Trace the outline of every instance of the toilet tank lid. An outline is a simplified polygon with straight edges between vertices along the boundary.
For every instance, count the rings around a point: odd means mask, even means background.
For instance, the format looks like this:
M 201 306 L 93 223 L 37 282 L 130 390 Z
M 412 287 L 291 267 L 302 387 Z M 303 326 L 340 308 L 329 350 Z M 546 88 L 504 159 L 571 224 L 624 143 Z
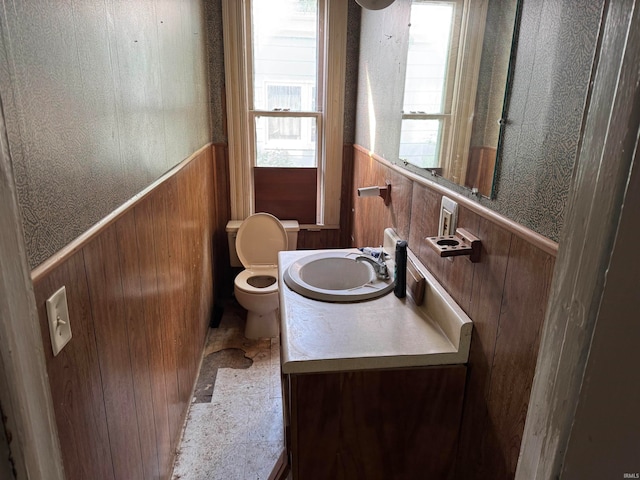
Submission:
M 285 231 L 290 232 L 298 232 L 300 229 L 298 220 L 280 220 L 280 223 L 284 226 Z M 244 222 L 241 220 L 232 220 L 227 223 L 226 228 L 226 232 L 237 232 L 240 226 Z

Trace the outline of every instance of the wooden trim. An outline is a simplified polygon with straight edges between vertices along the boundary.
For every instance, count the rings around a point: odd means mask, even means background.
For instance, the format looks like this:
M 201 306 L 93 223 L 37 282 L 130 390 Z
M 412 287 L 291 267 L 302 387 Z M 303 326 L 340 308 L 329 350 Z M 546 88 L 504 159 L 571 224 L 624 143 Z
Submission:
M 207 149 L 211 147 L 212 143 L 208 143 L 166 173 L 139 193 L 135 195 L 102 219 L 37 267 L 31 271 L 31 281 L 35 283 L 48 274 L 59 265 L 67 260 L 75 253 L 82 248 L 95 237 L 107 229 L 121 217 L 147 197 L 159 187 L 173 177 Z
M 339 224 L 340 222 L 343 137 L 344 129 L 344 104 L 348 6 L 347 2 L 331 0 L 326 2 L 326 16 L 325 27 L 326 33 L 325 56 L 324 100 L 324 121 L 322 126 L 324 139 L 322 151 L 323 168 L 319 169 L 320 179 L 319 185 L 322 201 L 319 206 L 321 210 L 317 223 L 328 224 Z
M 465 183 L 466 166 L 473 127 L 473 121 L 481 62 L 483 42 L 477 40 L 484 38 L 486 19 L 488 8 L 488 1 L 479 1 L 469 2 L 464 10 L 464 15 L 457 61 L 455 91 L 453 95 L 451 112 L 453 116 L 446 142 L 443 165 L 443 169 L 448 178 L 454 178 L 457 183 Z
M 284 446 L 282 451 L 272 470 L 271 474 L 269 475 L 268 480 L 286 480 L 287 476 L 289 472 L 288 464 L 286 460 L 286 450 Z
M 248 110 L 249 94 L 247 86 L 247 80 L 250 76 L 245 47 L 246 38 L 245 25 L 245 19 L 247 15 L 245 1 L 231 0 L 222 0 L 225 75 L 229 162 L 231 219 L 242 220 L 253 212 L 253 203 L 252 158 L 249 143 L 245 138 L 253 128 L 248 119 Z
M 316 231 L 325 230 L 339 230 L 341 226 L 337 225 L 329 225 L 307 224 L 300 224 L 299 226 L 300 230 Z
M 402 168 L 390 162 L 374 153 L 359 145 L 354 144 L 354 149 L 364 154 L 398 173 L 403 175 L 411 180 L 432 190 L 440 194 L 445 195 L 471 211 L 512 233 L 552 256 L 556 258 L 558 250 L 558 243 L 551 240 L 536 232 L 501 215 L 494 211 L 475 202 L 470 199 L 443 186 Z

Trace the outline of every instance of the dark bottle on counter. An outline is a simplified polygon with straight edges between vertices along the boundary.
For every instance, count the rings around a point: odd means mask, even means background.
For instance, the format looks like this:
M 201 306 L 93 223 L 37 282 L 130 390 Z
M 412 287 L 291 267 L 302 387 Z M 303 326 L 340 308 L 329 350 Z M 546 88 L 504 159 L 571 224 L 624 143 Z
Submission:
M 404 240 L 399 240 L 396 242 L 395 259 L 395 281 L 394 294 L 399 298 L 404 298 L 406 295 L 406 282 L 407 260 L 407 242 Z

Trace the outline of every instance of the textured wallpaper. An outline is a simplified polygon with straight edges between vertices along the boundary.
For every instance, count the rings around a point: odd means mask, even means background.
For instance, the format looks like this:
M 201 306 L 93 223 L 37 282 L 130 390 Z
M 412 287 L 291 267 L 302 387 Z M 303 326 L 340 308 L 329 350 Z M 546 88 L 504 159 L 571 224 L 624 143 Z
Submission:
M 215 143 L 221 143 L 226 144 L 228 141 L 226 125 L 225 96 L 226 98 L 225 87 L 224 56 L 222 5 L 222 0 L 204 0 L 206 18 L 207 40 L 207 62 L 209 74 L 209 79 L 210 91 L 209 95 L 211 116 L 211 141 Z
M 555 241 L 559 238 L 579 140 L 582 118 L 604 0 L 523 0 L 522 15 L 513 83 L 503 145 L 503 154 L 497 169 L 494 200 L 479 198 L 479 202 L 505 216 Z M 369 38 L 380 38 L 380 29 L 388 27 L 390 20 L 381 18 L 381 12 L 363 11 L 360 52 L 360 75 L 356 124 L 356 142 L 393 162 L 397 160 L 397 152 L 385 151 L 385 120 L 394 118 L 388 108 L 390 95 L 398 89 L 396 71 L 403 66 L 389 54 L 393 49 Z M 455 191 L 473 198 L 469 191 L 441 178 L 429 177 Z M 411 0 L 398 0 L 390 8 L 402 9 Z M 382 31 L 390 46 L 394 32 Z M 372 138 L 372 132 L 378 132 L 378 138 Z M 369 118 L 376 118 L 376 125 L 372 124 Z
M 31 267 L 35 267 L 210 140 L 210 128 L 203 3 L 198 0 L 148 1 L 84 0 L 80 1 L 20 0 L 2 0 L 0 61 L 0 93 L 3 103 Z

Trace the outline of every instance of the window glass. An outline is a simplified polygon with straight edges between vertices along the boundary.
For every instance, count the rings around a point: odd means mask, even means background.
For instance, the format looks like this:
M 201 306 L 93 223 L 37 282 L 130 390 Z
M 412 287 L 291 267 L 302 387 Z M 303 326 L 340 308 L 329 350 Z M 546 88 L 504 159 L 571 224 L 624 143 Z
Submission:
M 403 109 L 405 113 L 444 113 L 444 102 L 447 70 L 450 50 L 452 25 L 454 5 L 438 3 L 419 3 L 413 2 L 411 8 L 411 22 L 405 82 L 404 103 Z
M 255 116 L 256 145 L 256 167 L 317 167 L 316 117 Z
M 267 85 L 267 106 L 269 110 L 280 111 L 300 111 L 302 86 Z M 280 139 L 301 140 L 301 118 L 268 118 L 268 140 L 275 140 Z
M 414 0 L 411 5 L 411 18 L 407 56 L 399 155 L 401 159 L 421 168 L 440 168 L 440 158 L 443 142 L 447 141 L 444 134 L 450 121 L 452 90 L 455 73 L 455 59 L 452 47 L 453 39 L 452 31 L 459 32 L 459 27 L 454 29 L 454 22 L 458 21 L 455 3 L 425 0 L 421 1 Z
M 402 121 L 400 148 L 400 157 L 412 164 L 422 168 L 435 168 L 439 166 L 439 155 L 441 131 L 441 120 L 418 120 L 406 119 Z
M 317 45 L 318 9 L 317 0 L 252 0 L 252 41 L 253 63 L 252 67 L 253 77 L 253 106 L 255 110 L 289 109 L 293 111 L 310 111 L 315 108 L 315 100 L 309 95 L 305 98 L 300 97 L 298 102 L 286 103 L 292 99 L 286 90 L 300 87 L 274 87 L 279 93 L 273 93 L 268 85 L 305 85 L 310 93 L 316 91 L 318 50 Z

